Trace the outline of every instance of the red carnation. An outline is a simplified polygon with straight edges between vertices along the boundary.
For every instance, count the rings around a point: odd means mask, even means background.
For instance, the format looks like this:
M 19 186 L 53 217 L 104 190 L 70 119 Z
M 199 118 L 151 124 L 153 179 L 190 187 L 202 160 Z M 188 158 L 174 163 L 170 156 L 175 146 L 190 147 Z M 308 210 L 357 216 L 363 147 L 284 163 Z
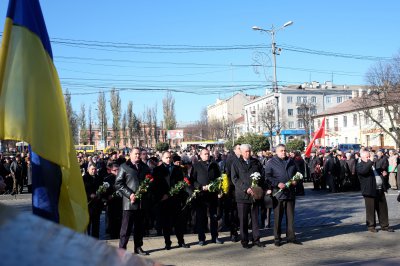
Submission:
M 144 177 L 147 179 L 153 179 L 152 175 L 150 174 L 148 174 Z
M 184 179 L 184 182 L 188 185 L 190 185 L 190 182 L 186 176 Z
M 154 178 L 150 178 L 150 182 L 153 182 L 154 180 Z

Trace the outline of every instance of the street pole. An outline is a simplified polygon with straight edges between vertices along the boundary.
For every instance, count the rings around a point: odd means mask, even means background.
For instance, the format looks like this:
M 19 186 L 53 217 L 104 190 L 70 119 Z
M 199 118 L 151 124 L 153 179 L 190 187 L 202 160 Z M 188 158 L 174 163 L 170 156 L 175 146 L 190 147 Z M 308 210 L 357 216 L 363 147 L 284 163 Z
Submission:
M 280 133 L 279 135 L 280 129 L 279 108 L 279 95 L 277 83 L 276 64 L 276 50 L 275 35 L 278 31 L 283 29 L 288 26 L 292 25 L 293 23 L 292 21 L 288 21 L 281 27 L 277 29 L 272 25 L 271 29 L 267 30 L 260 28 L 256 26 L 253 26 L 252 29 L 255 30 L 269 33 L 271 36 L 272 42 L 271 47 L 273 58 L 273 92 L 275 99 L 275 114 L 274 112 L 275 120 L 276 142 L 277 146 L 280 142 Z

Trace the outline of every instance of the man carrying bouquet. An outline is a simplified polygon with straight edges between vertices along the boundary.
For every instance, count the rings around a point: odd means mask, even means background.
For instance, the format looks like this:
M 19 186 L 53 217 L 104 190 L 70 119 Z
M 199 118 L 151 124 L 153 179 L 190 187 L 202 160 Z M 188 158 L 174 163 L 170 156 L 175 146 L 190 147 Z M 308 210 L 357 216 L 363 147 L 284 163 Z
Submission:
M 253 240 L 253 244 L 259 247 L 265 247 L 260 241 L 260 236 L 258 224 L 258 220 L 260 201 L 264 195 L 262 188 L 263 184 L 261 176 L 263 170 L 261 164 L 258 160 L 251 157 L 251 146 L 248 144 L 242 144 L 240 147 L 241 153 L 241 157 L 233 163 L 231 170 L 232 177 L 232 181 L 235 186 L 235 196 L 237 204 L 240 227 L 241 245 L 242 243 L 243 248 L 250 248 L 248 236 L 248 214 L 250 213 L 251 217 Z
M 265 179 L 269 181 L 273 188 L 273 195 L 275 196 L 274 203 L 274 241 L 275 246 L 281 246 L 281 225 L 284 212 L 286 213 L 286 237 L 288 243 L 301 244 L 296 238 L 294 228 L 295 193 L 296 181 L 291 181 L 297 171 L 296 166 L 292 158 L 286 156 L 286 146 L 280 143 L 276 148 L 276 155 L 267 162 L 265 168 Z
M 172 231 L 172 227 L 174 227 L 175 232 L 178 242 L 179 247 L 189 248 L 189 245 L 185 244 L 184 237 L 185 226 L 186 226 L 185 216 L 182 210 L 187 196 L 185 189 L 184 191 L 185 186 L 182 186 L 180 191 L 171 192 L 171 188 L 175 188 L 179 182 L 184 182 L 184 178 L 182 168 L 172 163 L 172 157 L 170 152 L 166 151 L 162 155 L 162 164 L 153 169 L 153 173 L 155 180 L 153 185 L 153 189 L 158 205 L 157 209 L 162 228 L 165 241 L 165 249 L 170 251 L 172 243 L 170 237 Z
M 123 196 L 123 211 L 122 224 L 120 232 L 120 237 L 119 248 L 126 249 L 132 230 L 134 235 L 134 254 L 147 255 L 149 254 L 142 249 L 143 242 L 144 224 L 144 215 L 141 209 L 141 203 L 136 194 L 140 185 L 145 180 L 146 175 L 150 174 L 150 169 L 140 158 L 140 152 L 139 148 L 133 148 L 130 154 L 130 158 L 127 162 L 122 164 L 117 175 L 115 185 L 116 190 Z
M 200 191 L 193 206 L 196 212 L 196 221 L 199 243 L 200 247 L 205 245 L 205 233 L 207 226 L 208 219 L 207 218 L 207 210 L 208 208 L 210 219 L 210 228 L 212 240 L 212 243 L 222 244 L 223 242 L 218 239 L 218 225 L 217 216 L 218 196 L 218 192 L 209 192 L 209 184 L 221 176 L 218 164 L 210 161 L 210 151 L 204 148 L 200 153 L 200 158 L 201 160 L 194 164 L 191 170 L 190 178 L 190 182 L 194 185 L 194 189 Z

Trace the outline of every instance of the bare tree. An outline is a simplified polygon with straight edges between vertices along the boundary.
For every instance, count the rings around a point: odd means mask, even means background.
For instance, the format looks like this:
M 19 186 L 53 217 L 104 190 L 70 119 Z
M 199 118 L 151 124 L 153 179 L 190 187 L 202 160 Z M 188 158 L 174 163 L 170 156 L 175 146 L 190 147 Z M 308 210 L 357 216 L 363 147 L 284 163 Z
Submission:
M 83 144 L 87 144 L 88 136 L 86 120 L 86 111 L 85 104 L 81 104 L 81 109 L 79 117 L 80 131 L 80 142 Z
M 158 142 L 158 138 L 159 138 L 158 134 L 157 125 L 158 121 L 157 120 L 157 103 L 155 103 L 155 104 L 151 110 L 152 115 L 152 119 L 154 127 L 154 132 L 155 144 L 159 143 Z
M 176 120 L 175 111 L 175 100 L 170 91 L 168 91 L 163 99 L 163 110 L 165 127 L 167 130 L 171 130 L 176 128 L 176 124 L 177 124 Z
M 305 131 L 305 136 L 306 144 L 308 144 L 309 143 L 311 138 L 310 133 L 313 129 L 313 117 L 316 113 L 317 107 L 316 109 L 316 104 L 307 102 L 302 102 L 297 105 L 297 113 L 298 113 L 297 117 Z
M 127 114 L 125 111 L 122 117 L 121 127 L 122 133 L 122 143 L 125 147 L 127 143 Z
M 113 119 L 112 127 L 113 131 L 113 135 L 114 145 L 118 147 L 119 147 L 120 137 L 120 129 L 121 109 L 121 99 L 119 95 L 119 92 L 114 88 L 113 88 L 110 93 L 110 105 L 112 113 Z
M 104 140 L 104 145 L 107 146 L 107 131 L 108 133 L 107 126 L 107 119 L 106 102 L 105 93 L 103 92 L 99 92 L 98 99 L 98 103 L 97 109 L 98 113 L 97 113 L 100 126 L 100 131 L 102 138 L 103 142 Z
M 372 66 L 367 73 L 366 78 L 368 84 L 368 88 L 366 92 L 353 99 L 353 103 L 357 106 L 361 113 L 371 121 L 375 126 L 379 128 L 394 140 L 397 146 L 400 147 L 400 130 L 399 126 L 400 120 L 400 55 L 396 55 L 392 60 L 384 63 L 380 62 Z
M 147 148 L 148 146 L 148 141 L 149 137 L 148 133 L 149 125 L 147 119 L 147 111 L 146 113 L 147 108 L 146 107 L 142 114 L 142 131 L 144 143 Z
M 79 140 L 79 128 L 78 124 L 79 124 L 77 115 L 73 110 L 71 102 L 71 95 L 68 89 L 67 89 L 65 94 L 64 97 L 66 108 L 67 115 L 74 143 L 77 144 L 78 144 Z
M 140 122 L 139 120 L 133 111 L 133 105 L 132 101 L 128 101 L 127 114 L 127 121 L 128 135 L 130 142 L 130 143 L 133 148 L 134 144 L 139 147 L 140 130 L 141 132 Z
M 273 135 L 276 130 L 275 110 L 275 108 L 273 104 L 268 104 L 263 107 L 259 113 L 259 120 L 268 133 L 269 135 L 269 140 L 271 147 L 274 142 L 273 139 L 274 139 Z
M 93 124 L 92 117 L 92 110 L 91 105 L 89 105 L 88 114 L 89 130 L 89 144 L 92 145 L 93 143 L 93 139 L 92 124 Z

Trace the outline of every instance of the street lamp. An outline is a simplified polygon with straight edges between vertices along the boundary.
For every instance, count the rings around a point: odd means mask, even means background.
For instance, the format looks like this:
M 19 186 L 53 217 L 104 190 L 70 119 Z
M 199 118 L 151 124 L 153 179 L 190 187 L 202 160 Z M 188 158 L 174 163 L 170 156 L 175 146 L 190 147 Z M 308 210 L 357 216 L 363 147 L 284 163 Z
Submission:
M 273 89 L 274 95 L 276 102 L 275 110 L 276 132 L 276 140 L 278 145 L 280 141 L 278 131 L 279 133 L 280 128 L 279 113 L 279 99 L 277 82 L 276 67 L 276 53 L 277 55 L 276 49 L 275 36 L 277 32 L 293 24 L 293 21 L 288 21 L 279 28 L 276 29 L 273 24 L 270 29 L 263 29 L 257 26 L 253 26 L 252 29 L 258 31 L 265 32 L 269 34 L 270 34 L 272 41 L 271 48 L 273 56 L 273 67 L 274 71 L 273 84 Z

